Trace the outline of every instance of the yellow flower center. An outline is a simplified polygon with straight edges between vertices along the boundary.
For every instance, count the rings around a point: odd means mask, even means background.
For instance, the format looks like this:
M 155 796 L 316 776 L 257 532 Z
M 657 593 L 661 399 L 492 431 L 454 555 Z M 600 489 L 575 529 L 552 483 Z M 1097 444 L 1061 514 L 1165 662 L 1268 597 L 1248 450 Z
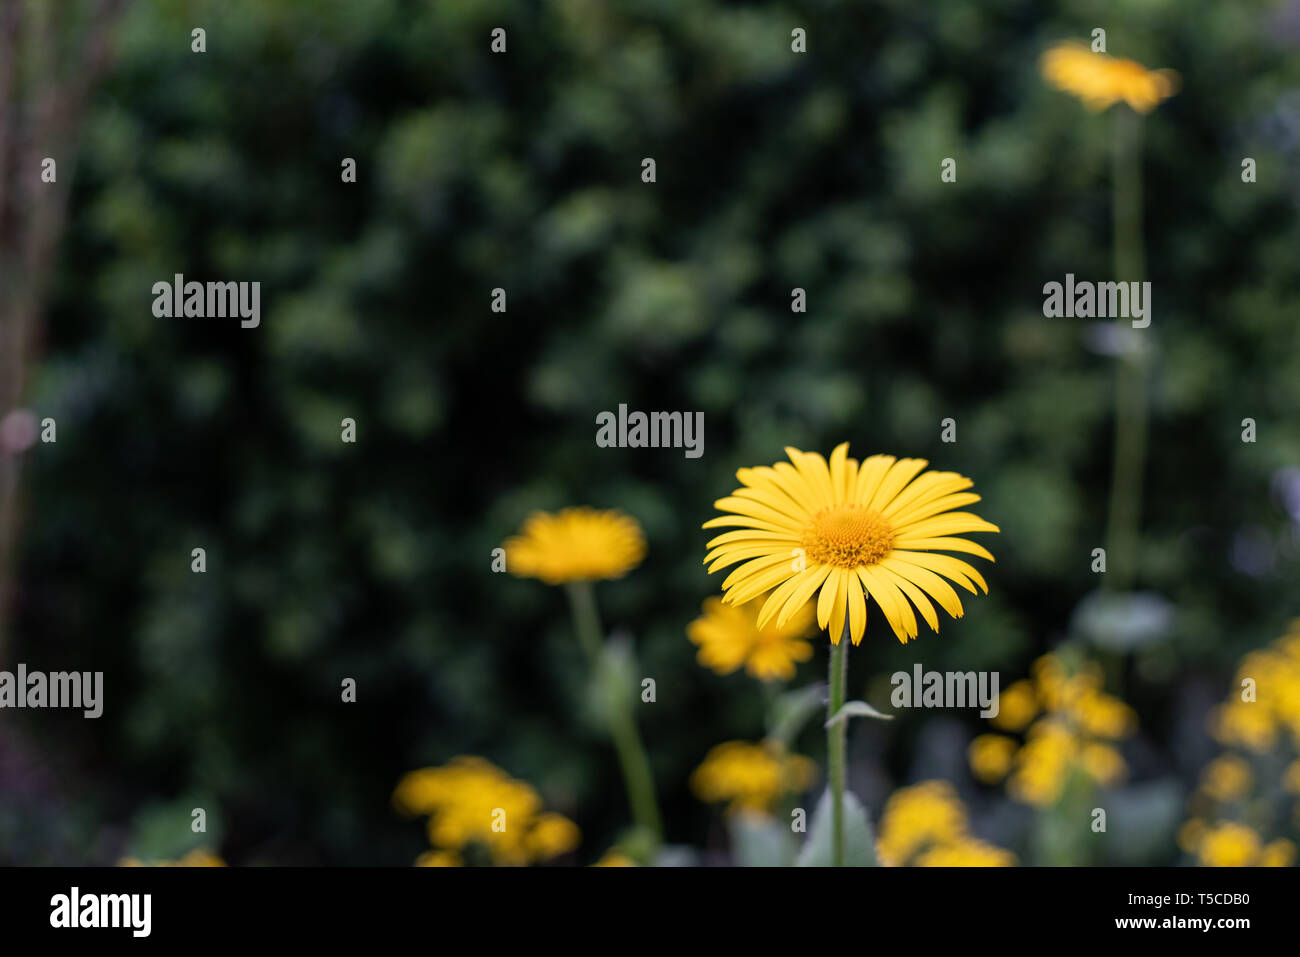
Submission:
M 823 510 L 816 515 L 804 532 L 803 545 L 808 559 L 812 562 L 850 569 L 880 563 L 894 548 L 894 534 L 892 526 L 878 513 L 860 505 L 846 504 Z

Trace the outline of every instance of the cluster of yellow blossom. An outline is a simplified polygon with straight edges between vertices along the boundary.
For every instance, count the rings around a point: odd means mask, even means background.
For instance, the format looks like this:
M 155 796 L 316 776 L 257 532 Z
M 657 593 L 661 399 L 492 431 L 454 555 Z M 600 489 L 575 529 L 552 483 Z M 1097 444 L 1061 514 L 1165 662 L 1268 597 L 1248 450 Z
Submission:
M 770 813 L 783 795 L 801 793 L 810 786 L 815 775 L 815 763 L 806 757 L 788 754 L 778 742 L 769 740 L 757 744 L 741 741 L 726 742 L 711 749 L 701 764 L 692 774 L 690 784 L 698 798 L 707 803 L 729 802 L 728 810 Z
M 1077 769 L 1102 786 L 1117 784 L 1127 772 L 1126 764 L 1113 743 L 1131 735 L 1137 726 L 1136 715 L 1128 705 L 1103 691 L 1101 667 L 1090 661 L 1071 672 L 1062 658 L 1050 653 L 1034 662 L 1031 679 L 1017 681 L 1000 694 L 998 715 L 990 720 L 995 727 L 1008 732 L 1025 732 L 1023 743 L 1010 735 L 981 734 L 970 745 L 968 756 L 974 776 L 990 785 L 1007 778 L 1009 792 L 1016 799 L 1035 806 L 1050 806 L 1059 800 L 1073 771 Z
M 1195 855 L 1200 865 L 1214 867 L 1267 866 L 1282 867 L 1293 865 L 1296 857 L 1296 848 L 1293 842 L 1282 837 L 1265 844 L 1256 829 L 1235 821 L 1223 821 L 1208 825 L 1203 819 L 1193 818 L 1184 824 L 1178 835 L 1179 847 Z
M 146 862 L 133 858 L 124 858 L 119 862 L 119 866 L 130 867 L 225 867 L 226 863 L 220 856 L 205 848 L 196 848 L 174 861 L 163 860 Z
M 1237 692 L 1211 714 L 1211 731 L 1220 743 L 1258 753 L 1270 752 L 1278 743 L 1281 736 L 1288 736 L 1293 750 L 1300 752 L 1300 618 L 1290 624 L 1288 633 L 1268 647 L 1247 654 L 1238 666 L 1235 685 Z
M 1188 804 L 1190 816 L 1179 832 L 1178 845 L 1204 866 L 1288 866 L 1296 862 L 1296 844 L 1286 836 L 1268 840 L 1262 835 L 1300 826 L 1300 762 L 1295 755 L 1300 752 L 1300 619 L 1292 622 L 1287 633 L 1268 647 L 1247 654 L 1238 665 L 1233 694 L 1210 713 L 1209 724 L 1213 737 L 1227 749 L 1203 768 L 1200 781 Z
M 703 604 L 703 614 L 687 625 L 688 638 L 699 647 L 698 662 L 724 676 L 743 666 L 748 674 L 763 681 L 788 680 L 794 677 L 797 664 L 809 660 L 813 654 L 812 645 L 805 639 L 813 628 L 815 621 L 812 604 L 804 605 L 780 626 L 774 618 L 760 628 L 757 623 L 758 613 L 766 599 L 766 594 L 741 605 L 730 605 L 715 597 L 707 598 Z
M 966 809 L 949 782 L 932 780 L 895 791 L 886 804 L 878 826 L 877 856 L 882 866 L 960 867 L 1016 866 L 1017 860 L 1013 853 L 980 840 L 969 833 Z
M 483 758 L 461 755 L 442 767 L 418 769 L 403 776 L 392 797 L 399 810 L 412 815 L 429 815 L 428 834 L 432 848 L 416 861 L 419 866 L 461 866 L 466 849 L 474 845 L 485 850 L 492 865 L 521 866 L 557 857 L 576 849 L 581 835 L 576 825 L 563 815 L 543 812 L 541 798 L 531 785 L 515 779 Z

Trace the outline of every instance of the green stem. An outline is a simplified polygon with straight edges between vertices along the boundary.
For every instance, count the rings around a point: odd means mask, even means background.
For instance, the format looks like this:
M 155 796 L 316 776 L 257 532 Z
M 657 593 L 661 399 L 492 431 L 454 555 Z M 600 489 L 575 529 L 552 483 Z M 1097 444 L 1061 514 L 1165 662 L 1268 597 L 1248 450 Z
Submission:
M 590 581 L 574 581 L 568 583 L 566 588 L 578 638 L 589 665 L 594 668 L 599 662 L 600 650 L 603 643 L 603 633 L 592 585 Z
M 617 754 L 634 822 L 651 836 L 656 846 L 662 839 L 662 829 L 650 764 L 637 728 L 629 694 L 618 692 L 610 694 L 602 687 L 602 699 L 606 704 L 609 733 Z M 568 582 L 567 589 L 576 631 L 594 680 L 601 681 L 603 634 L 592 583 L 588 581 Z
M 1116 419 L 1110 511 L 1107 533 L 1109 568 L 1104 583 L 1117 591 L 1131 588 L 1136 574 L 1139 519 L 1146 448 L 1148 414 L 1145 381 L 1147 348 L 1139 330 L 1124 331 L 1127 345 L 1117 360 L 1115 395 Z M 1114 110 L 1115 134 L 1113 157 L 1113 268 L 1116 282 L 1141 282 L 1145 272 L 1142 214 L 1141 119 L 1135 112 L 1121 105 Z
M 832 866 L 844 867 L 844 804 L 847 721 L 842 720 L 827 729 L 828 772 L 832 801 Z M 849 642 L 849 621 L 846 615 L 843 633 L 838 643 L 831 645 L 829 672 L 828 720 L 840 711 L 846 701 L 847 671 L 847 657 Z
M 624 776 L 630 806 L 635 823 L 652 835 L 656 846 L 662 839 L 662 830 L 650 765 L 632 713 L 625 706 L 614 710 L 611 716 L 611 732 Z

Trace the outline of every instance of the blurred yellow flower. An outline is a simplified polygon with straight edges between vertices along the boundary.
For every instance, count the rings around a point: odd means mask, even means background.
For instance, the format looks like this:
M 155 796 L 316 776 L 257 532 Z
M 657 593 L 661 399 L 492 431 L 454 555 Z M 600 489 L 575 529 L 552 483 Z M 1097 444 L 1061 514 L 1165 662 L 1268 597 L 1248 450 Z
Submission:
M 124 858 L 119 862 L 119 866 L 134 867 L 223 867 L 228 866 L 220 856 L 205 848 L 196 848 L 174 861 L 163 860 L 146 862 L 133 858 Z
M 429 815 L 428 834 L 433 851 L 416 862 L 422 866 L 455 866 L 466 847 L 473 845 L 485 848 L 493 864 L 518 866 L 553 858 L 574 850 L 581 836 L 575 824 L 559 814 L 541 812 L 541 798 L 529 784 L 515 779 L 480 757 L 460 756 L 442 767 L 425 768 L 407 773 L 398 784 L 392 798 L 398 809 L 408 814 Z
M 1233 867 L 1248 866 L 1257 862 L 1261 849 L 1261 843 L 1258 835 L 1253 829 L 1235 822 L 1224 822 L 1207 829 L 1201 838 L 1198 850 L 1198 857 L 1201 865 L 1215 867 Z
M 636 862 L 630 857 L 616 848 L 611 848 L 592 866 L 605 867 L 633 867 L 637 866 Z
M 896 790 L 886 803 L 879 822 L 876 851 L 882 866 L 915 866 L 938 867 L 965 866 L 1014 866 L 1017 862 L 1014 854 L 975 838 L 968 832 L 968 817 L 964 806 L 950 783 L 940 780 L 932 780 Z
M 1012 867 L 1017 865 L 1017 857 L 1011 852 L 974 838 L 966 837 L 951 844 L 935 846 L 921 854 L 917 859 L 916 865 L 922 867 Z
M 1039 706 L 1033 683 L 1028 680 L 1023 679 L 1015 682 L 998 695 L 999 710 L 997 715 L 990 719 L 990 723 L 996 727 L 1006 731 L 1023 731 L 1037 714 Z
M 1027 739 L 1016 758 L 1016 768 L 1008 783 L 1008 792 L 1018 800 L 1039 807 L 1055 804 L 1063 794 L 1073 759 L 1079 751 L 1078 738 L 1057 719 L 1043 719 L 1030 728 Z
M 1296 760 L 1289 765 L 1283 775 L 1282 783 L 1283 789 L 1292 794 L 1300 795 L 1300 760 Z
M 516 576 L 537 578 L 548 584 L 556 585 L 569 582 L 619 578 L 641 562 L 646 552 L 645 540 L 641 527 L 634 519 L 617 510 L 602 511 L 587 507 L 571 507 L 557 513 L 535 512 L 526 519 L 519 533 L 505 542 L 506 569 Z
M 1203 768 L 1198 786 L 1188 801 L 1189 820 L 1180 832 L 1179 847 L 1207 866 L 1290 866 L 1295 860 L 1295 846 L 1289 838 L 1277 835 L 1300 827 L 1300 762 L 1294 755 L 1300 748 L 1300 619 L 1291 622 L 1286 633 L 1268 646 L 1249 652 L 1240 660 L 1229 697 L 1209 714 L 1209 730 L 1226 749 Z
M 973 594 L 988 587 L 979 572 L 968 563 L 936 550 L 968 553 L 993 561 L 989 551 L 957 534 L 999 529 L 974 514 L 952 510 L 979 500 L 979 496 L 967 491 L 972 481 L 954 472 L 924 472 L 927 460 L 874 455 L 861 462 L 848 456 L 848 442 L 836 446 L 828 462 L 819 454 L 786 447 L 790 461 L 736 472 L 742 487 L 714 504 L 724 514 L 704 523 L 704 528 L 733 527 L 709 541 L 705 561 L 710 573 L 737 564 L 721 585 L 726 603 L 740 606 L 769 591 L 757 618 L 761 628 L 774 618 L 779 628 L 816 597 L 817 623 L 838 645 L 847 619 L 852 644 L 859 644 L 866 630 L 867 597 L 874 598 L 901 643 L 919 635 L 914 605 L 933 631 L 939 630 L 933 599 L 955 618 L 964 614 L 959 598 L 945 577 Z
M 1208 796 L 1216 801 L 1225 802 L 1237 800 L 1249 793 L 1253 780 L 1249 764 L 1241 757 L 1231 754 L 1226 754 L 1218 757 L 1205 767 L 1202 773 L 1201 788 Z
M 1210 723 L 1211 731 L 1220 743 L 1262 753 L 1274 747 L 1278 734 L 1287 734 L 1294 750 L 1300 750 L 1300 618 L 1290 623 L 1288 633 L 1267 647 L 1246 655 L 1238 666 L 1233 693 L 1225 703 L 1212 714 Z
M 416 859 L 415 866 L 420 867 L 457 867 L 463 864 L 461 857 L 455 851 L 445 851 L 431 850 L 423 853 Z
M 691 776 L 690 785 L 697 797 L 705 803 L 729 802 L 728 810 L 732 812 L 744 811 L 771 812 L 782 795 L 801 793 L 811 785 L 815 772 L 815 764 L 806 757 L 788 754 L 777 742 L 767 741 L 757 744 L 740 741 L 731 741 L 713 747 Z
M 1088 109 L 1100 112 L 1121 101 L 1125 102 L 1136 111 L 1145 114 L 1176 93 L 1180 82 L 1177 73 L 1169 69 L 1150 70 L 1135 61 L 1092 51 L 1080 42 L 1065 42 L 1043 53 L 1040 64 L 1043 77 L 1052 85 L 1079 98 Z
M 756 619 L 761 599 L 757 599 L 740 606 L 728 605 L 715 596 L 704 601 L 702 615 L 687 625 L 688 640 L 699 646 L 698 657 L 700 664 L 724 676 L 743 666 L 748 674 L 763 681 L 788 680 L 794 676 L 797 663 L 810 660 L 814 649 L 804 638 L 812 630 L 814 618 L 811 606 L 802 607 L 782 626 L 771 620 L 760 630 Z
M 1072 670 L 1060 655 L 1050 654 L 1038 658 L 1031 667 L 1031 679 L 1016 681 L 999 696 L 999 714 L 989 723 L 1008 731 L 1026 728 L 1024 744 L 1017 749 L 1015 739 L 999 735 L 980 735 L 967 750 L 973 776 L 990 785 L 1007 776 L 1007 791 L 1018 800 L 1041 808 L 1058 802 L 1075 768 L 1099 785 L 1112 786 L 1120 782 L 1128 771 L 1123 758 L 1112 742 L 1131 736 L 1137 725 L 1136 713 L 1126 704 L 1102 690 L 1102 672 L 1095 662 L 1082 662 Z
M 968 758 L 972 771 L 978 780 L 988 784 L 996 783 L 1004 778 L 1009 771 L 1018 748 L 1016 739 L 1003 735 L 995 734 L 983 734 L 976 737 L 971 743 L 968 749 Z
M 1260 866 L 1273 867 L 1290 867 L 1296 860 L 1296 846 L 1292 841 L 1285 839 L 1278 839 L 1269 843 L 1262 849 L 1259 860 Z
M 580 832 L 576 824 L 564 816 L 554 813 L 544 813 L 537 818 L 527 836 L 528 851 L 534 859 L 545 860 L 560 856 L 574 850 L 580 842 Z

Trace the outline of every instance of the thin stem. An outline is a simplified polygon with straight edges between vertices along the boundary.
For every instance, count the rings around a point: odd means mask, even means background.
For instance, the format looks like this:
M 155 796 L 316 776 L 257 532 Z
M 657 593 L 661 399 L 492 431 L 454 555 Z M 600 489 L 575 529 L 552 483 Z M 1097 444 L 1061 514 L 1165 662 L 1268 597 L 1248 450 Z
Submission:
M 1148 412 L 1145 385 L 1146 347 L 1137 330 L 1124 330 L 1126 346 L 1117 359 L 1115 395 L 1116 421 L 1110 511 L 1107 533 L 1109 572 L 1103 582 L 1116 590 L 1130 589 L 1136 576 L 1139 519 L 1146 448 Z M 1145 272 L 1142 217 L 1141 118 L 1125 106 L 1114 109 L 1115 133 L 1113 156 L 1113 268 L 1117 282 L 1141 282 Z
M 618 757 L 633 818 L 636 824 L 650 834 L 657 845 L 662 839 L 662 829 L 650 764 L 638 731 L 629 695 L 618 689 L 611 693 L 602 687 L 601 701 L 605 702 L 609 733 Z M 573 581 L 566 586 L 579 642 L 588 661 L 593 680 L 601 681 L 602 650 L 604 646 L 603 631 L 592 585 L 590 581 Z
M 662 839 L 662 830 L 650 765 L 631 710 L 625 707 L 615 707 L 610 717 L 611 731 L 622 770 L 634 821 L 652 835 L 657 846 Z
M 832 866 L 844 867 L 844 804 L 847 721 L 841 720 L 827 729 L 828 772 L 832 801 Z M 845 703 L 847 682 L 847 658 L 849 642 L 849 619 L 846 614 L 843 633 L 838 643 L 832 644 L 829 669 L 828 721 L 838 713 Z
M 567 583 L 566 588 L 579 642 L 590 666 L 594 667 L 599 663 L 600 650 L 603 643 L 603 632 L 591 582 L 587 581 L 574 581 Z

